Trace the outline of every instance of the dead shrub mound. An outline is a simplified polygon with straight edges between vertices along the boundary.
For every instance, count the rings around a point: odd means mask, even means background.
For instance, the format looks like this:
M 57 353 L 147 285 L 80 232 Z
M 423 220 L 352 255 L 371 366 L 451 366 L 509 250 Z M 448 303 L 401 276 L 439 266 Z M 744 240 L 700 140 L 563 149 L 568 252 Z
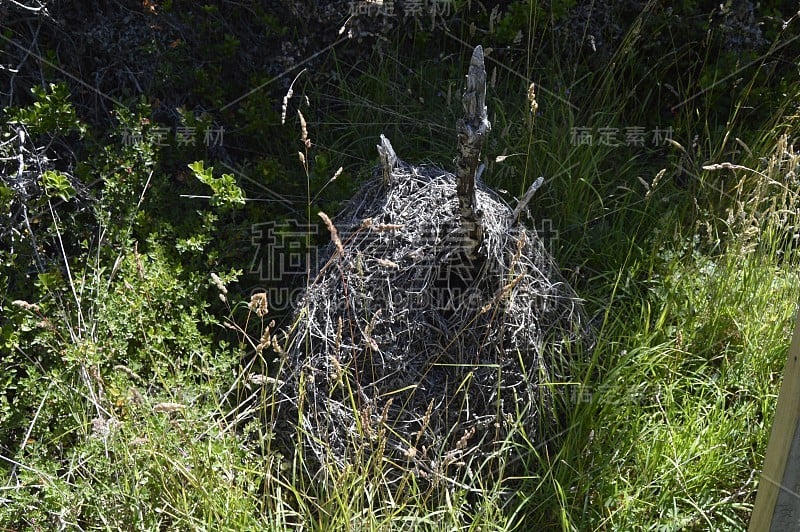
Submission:
M 588 347 L 590 338 L 580 300 L 563 278 L 536 233 L 518 223 L 519 209 L 513 210 L 475 178 L 475 167 L 471 168 L 473 203 L 463 200 L 462 177 L 437 168 L 413 166 L 399 161 L 385 137 L 379 147 L 383 165 L 334 222 L 322 213 L 332 240 L 298 308 L 287 341 L 277 392 L 278 433 L 289 447 L 300 443 L 306 455 L 325 469 L 365 463 L 398 479 L 409 472 L 426 483 L 471 486 L 470 476 L 487 468 L 500 473 L 516 461 L 523 438 L 538 444 L 555 435 L 571 358 Z M 467 112 L 467 120 L 459 123 L 461 152 L 477 131 L 482 142 L 481 122 Z M 478 113 L 486 113 L 479 93 Z M 476 227 L 480 234 L 477 240 L 469 236 Z M 474 226 L 464 223 L 473 214 Z

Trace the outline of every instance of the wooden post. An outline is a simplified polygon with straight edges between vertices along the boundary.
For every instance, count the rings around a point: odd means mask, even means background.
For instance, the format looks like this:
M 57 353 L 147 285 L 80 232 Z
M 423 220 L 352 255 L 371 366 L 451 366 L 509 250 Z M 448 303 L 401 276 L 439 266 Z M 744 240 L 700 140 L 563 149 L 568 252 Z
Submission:
M 776 410 L 752 516 L 749 526 L 749 532 L 759 532 L 766 531 L 777 532 L 800 530 L 800 432 L 798 424 L 800 420 L 800 311 L 797 312 L 796 324 L 789 350 Z
M 381 143 L 377 147 L 381 164 L 383 179 L 385 185 L 390 185 L 394 183 L 393 173 L 398 163 L 398 159 L 390 142 L 383 134 L 380 135 Z
M 462 97 L 465 116 L 457 121 L 458 149 L 456 161 L 457 190 L 462 227 L 466 239 L 465 246 L 466 257 L 473 262 L 477 257 L 477 251 L 482 241 L 483 232 L 481 214 L 476 205 L 476 176 L 480 162 L 480 153 L 486 136 L 491 128 L 486 109 L 486 74 L 482 47 L 478 45 L 474 50 L 468 71 L 465 90 Z

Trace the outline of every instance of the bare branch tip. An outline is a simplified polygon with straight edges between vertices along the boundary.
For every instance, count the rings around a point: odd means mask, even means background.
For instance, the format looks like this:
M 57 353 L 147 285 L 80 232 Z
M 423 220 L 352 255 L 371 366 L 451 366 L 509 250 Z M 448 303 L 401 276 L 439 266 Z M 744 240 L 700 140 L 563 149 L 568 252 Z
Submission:
M 477 66 L 483 69 L 484 65 L 484 56 L 483 49 L 481 45 L 477 45 L 474 50 L 471 61 L 471 65 Z
M 377 147 L 381 164 L 384 182 L 387 185 L 393 181 L 392 174 L 397 164 L 397 156 L 390 141 L 382 134 L 380 135 L 381 143 Z

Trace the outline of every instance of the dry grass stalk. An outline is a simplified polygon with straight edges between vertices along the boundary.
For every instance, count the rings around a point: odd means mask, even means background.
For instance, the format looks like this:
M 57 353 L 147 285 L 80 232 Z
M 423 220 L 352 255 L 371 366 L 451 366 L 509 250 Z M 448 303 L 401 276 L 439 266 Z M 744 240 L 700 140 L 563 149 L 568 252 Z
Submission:
M 336 248 L 340 255 L 344 255 L 345 252 L 337 230 L 330 218 L 325 213 L 320 211 L 318 215 L 323 221 L 330 234 Z
M 261 319 L 268 314 L 268 308 L 267 293 L 261 292 L 252 295 L 248 307 L 251 312 L 255 312 Z

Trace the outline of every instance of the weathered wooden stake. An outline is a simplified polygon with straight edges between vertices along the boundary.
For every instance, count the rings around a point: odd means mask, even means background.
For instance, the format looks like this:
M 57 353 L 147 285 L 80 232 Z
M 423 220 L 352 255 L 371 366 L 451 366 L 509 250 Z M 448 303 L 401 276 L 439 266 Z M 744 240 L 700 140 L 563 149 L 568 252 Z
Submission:
M 798 312 L 793 336 L 788 353 L 771 433 L 748 532 L 780 532 L 800 529 L 800 312 Z
M 483 233 L 481 214 L 476 205 L 476 175 L 480 161 L 480 153 L 486 136 L 492 127 L 487 117 L 486 98 L 486 74 L 482 47 L 478 45 L 474 50 L 467 75 L 466 88 L 462 96 L 465 118 L 457 120 L 458 150 L 456 161 L 457 190 L 462 227 L 465 237 L 465 255 L 468 260 L 477 260 L 477 251 L 482 241 Z
M 384 184 L 389 185 L 394 182 L 393 173 L 398 161 L 396 154 L 389 140 L 382 134 L 380 136 L 381 144 L 377 145 L 383 177 Z

